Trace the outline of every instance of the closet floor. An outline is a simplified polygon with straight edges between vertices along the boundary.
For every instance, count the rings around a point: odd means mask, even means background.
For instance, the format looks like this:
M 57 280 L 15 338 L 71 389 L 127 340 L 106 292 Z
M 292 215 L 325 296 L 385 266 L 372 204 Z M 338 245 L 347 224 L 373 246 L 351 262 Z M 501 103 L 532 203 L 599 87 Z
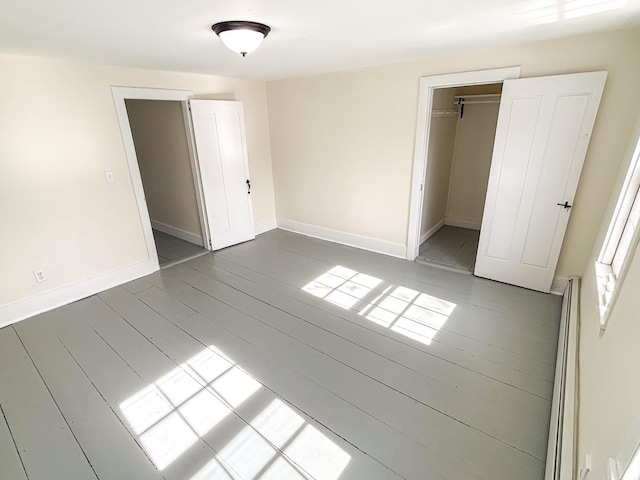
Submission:
M 461 272 L 461 273 L 472 274 L 474 269 L 480 232 L 476 230 L 449 226 L 446 225 L 441 228 L 433 235 L 420 245 L 419 254 L 416 260 L 421 263 Z
M 162 267 L 180 260 L 191 258 L 196 255 L 207 253 L 206 249 L 199 245 L 194 244 L 176 237 L 154 229 L 153 232 L 160 266 Z

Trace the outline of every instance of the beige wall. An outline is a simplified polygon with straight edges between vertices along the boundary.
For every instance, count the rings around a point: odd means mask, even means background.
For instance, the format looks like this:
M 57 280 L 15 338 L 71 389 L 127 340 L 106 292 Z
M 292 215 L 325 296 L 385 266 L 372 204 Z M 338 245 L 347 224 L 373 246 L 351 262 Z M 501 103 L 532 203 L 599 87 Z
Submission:
M 419 76 L 520 65 L 523 77 L 601 70 L 609 70 L 609 75 L 582 175 L 557 271 L 560 276 L 583 273 L 605 207 L 600 199 L 610 191 L 634 117 L 640 106 L 640 48 L 640 28 L 460 53 L 340 73 L 269 82 L 267 86 L 277 212 L 277 217 L 403 244 L 407 241 L 410 189 L 414 150 Z
M 201 228 L 186 131 L 181 103 L 176 101 L 126 100 L 126 107 L 135 146 L 136 154 L 145 192 L 145 196 L 151 220 L 183 231 L 200 238 L 202 243 Z
M 608 208 L 582 280 L 580 305 L 579 384 L 578 443 L 578 464 L 583 466 L 585 455 L 592 454 L 594 471 L 588 477 L 597 479 L 605 478 L 606 460 L 614 457 L 622 468 L 628 461 L 640 439 L 640 295 L 640 254 L 636 251 L 629 271 L 624 281 L 620 295 L 611 312 L 605 332 L 601 336 L 599 330 L 599 316 L 593 262 L 599 254 L 615 203 L 634 148 L 640 136 L 640 114 L 635 130 L 625 143 L 628 147 L 618 174 L 616 186 L 610 196 L 609 201 L 604 197 L 604 203 Z
M 457 117 L 445 117 L 432 117 L 426 172 L 424 184 L 424 193 L 420 236 L 424 235 L 445 219 L 455 138 Z M 456 89 L 437 89 L 434 93 L 433 105 L 434 109 L 454 110 L 453 99 Z
M 457 127 L 446 216 L 448 220 L 476 224 L 478 229 L 481 223 L 486 195 L 498 114 L 499 104 L 470 104 L 465 106 L 463 116 L 457 120 Z
M 139 262 L 148 258 L 110 87 L 112 85 L 192 90 L 199 95 L 226 94 L 244 102 L 249 162 L 255 188 L 252 192 L 256 222 L 274 218 L 274 209 L 268 124 L 264 82 L 239 80 L 219 77 L 100 66 L 11 55 L 0 55 L 0 195 L 0 302 L 0 306 L 21 300 Z M 47 281 L 37 284 L 31 271 L 43 268 L 48 277 Z M 105 170 L 113 170 L 115 183 L 105 183 Z

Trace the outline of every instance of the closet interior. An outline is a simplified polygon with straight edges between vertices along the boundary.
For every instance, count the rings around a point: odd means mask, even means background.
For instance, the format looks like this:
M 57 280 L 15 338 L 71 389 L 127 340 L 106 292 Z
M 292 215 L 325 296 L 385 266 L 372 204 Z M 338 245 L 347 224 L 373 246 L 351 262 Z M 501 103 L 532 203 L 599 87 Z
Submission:
M 424 182 L 419 254 L 416 260 L 430 265 L 471 274 L 474 268 L 486 194 L 496 129 L 502 83 L 435 89 L 433 98 L 427 162 Z
M 126 107 L 153 232 L 160 267 L 166 267 L 208 252 L 204 245 L 202 230 L 202 217 L 196 197 L 196 186 L 189 148 L 182 103 L 177 101 L 139 100 L 126 99 Z

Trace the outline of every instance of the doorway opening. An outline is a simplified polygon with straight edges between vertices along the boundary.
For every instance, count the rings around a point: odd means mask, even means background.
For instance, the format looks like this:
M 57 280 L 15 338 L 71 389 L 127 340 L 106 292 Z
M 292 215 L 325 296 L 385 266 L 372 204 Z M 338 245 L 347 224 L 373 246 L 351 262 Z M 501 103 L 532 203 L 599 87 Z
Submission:
M 503 82 L 493 149 L 481 223 L 474 275 L 548 293 L 553 287 L 567 281 L 555 274 L 577 187 L 608 72 L 587 72 L 520 79 L 517 68 L 427 77 L 420 79 L 420 97 L 407 251 L 407 258 L 415 259 L 419 253 L 425 186 L 429 165 L 432 161 L 429 154 L 433 141 L 431 130 L 434 95 L 439 88 L 455 87 Z
M 471 274 L 474 268 L 496 130 L 502 82 L 480 85 L 435 88 L 433 94 L 426 169 L 423 181 L 422 214 L 420 220 L 420 234 L 419 249 L 416 261 L 438 267 Z
M 198 176 L 193 172 L 196 167 L 190 152 L 188 132 L 185 124 L 182 102 L 173 100 L 126 99 L 125 103 L 150 219 L 160 268 L 164 268 L 208 253 L 203 214 L 197 197 Z
M 477 181 L 465 168 L 466 163 L 473 162 L 475 147 L 463 138 L 481 137 L 483 145 L 488 143 L 492 149 L 495 132 L 495 121 L 482 125 L 482 136 L 468 127 L 478 125 L 477 119 L 489 116 L 487 112 L 497 111 L 498 104 L 493 103 L 496 97 L 467 98 L 472 95 L 496 95 L 500 93 L 503 80 L 519 78 L 520 66 L 507 68 L 421 77 L 420 82 L 419 109 L 418 115 L 407 246 L 407 259 L 425 262 L 445 268 L 472 273 L 477 247 L 477 232 L 480 227 L 484 197 L 479 208 L 471 201 L 486 191 L 486 180 Z M 478 162 L 473 165 L 474 171 L 484 171 L 484 162 Z M 464 182 L 472 184 L 473 196 L 466 189 Z M 454 169 L 454 158 L 457 154 L 461 156 Z M 458 145 L 455 138 L 460 135 Z M 489 108 L 475 108 L 481 105 Z
M 174 115 L 170 118 L 174 125 L 173 129 L 177 132 L 176 136 L 185 135 L 192 177 L 192 184 L 195 192 L 200 228 L 194 231 L 195 236 L 190 238 L 190 244 L 197 240 L 198 233 L 202 243 L 197 247 L 204 249 L 192 255 L 199 255 L 211 250 L 211 240 L 209 226 L 206 221 L 202 182 L 200 171 L 195 150 L 188 107 L 188 101 L 193 96 L 193 92 L 184 90 L 170 90 L 129 87 L 118 87 L 112 86 L 111 88 L 132 182 L 136 201 L 152 271 L 160 269 L 160 261 L 157 250 L 163 251 L 162 244 L 158 250 L 148 205 L 146 192 L 141 173 L 141 167 L 137 156 L 132 127 L 128 111 L 132 105 L 131 101 L 154 101 L 165 102 L 175 110 L 179 107 L 181 114 L 181 120 Z M 163 267 L 171 265 L 172 261 L 165 262 L 163 257 Z M 192 256 L 188 255 L 175 260 L 182 261 Z M 140 122 L 140 129 L 149 128 L 144 126 L 144 122 Z M 147 178 L 146 184 L 155 180 Z M 160 231 L 156 221 L 155 230 Z M 165 135 L 163 129 L 159 136 Z M 176 237 L 174 229 L 172 237 Z
M 255 238 L 246 138 L 242 102 L 228 100 L 194 99 L 191 91 L 112 86 L 111 88 L 148 255 L 149 273 L 159 269 L 161 259 L 164 267 L 201 255 L 209 251 L 217 250 Z M 169 125 L 162 125 L 146 135 L 145 141 L 150 144 L 152 175 L 146 175 L 144 187 L 142 173 L 146 161 L 139 162 L 137 152 L 143 143 L 140 133 L 149 130 L 149 122 L 141 122 L 140 128 L 131 125 L 129 112 L 136 110 L 135 104 L 148 111 L 151 105 L 165 105 L 175 110 Z M 181 174 L 170 169 L 162 175 L 152 169 L 159 153 L 170 149 L 165 144 L 172 135 L 180 137 Z M 165 209 L 175 209 L 173 221 L 167 221 L 168 216 L 156 216 L 158 211 L 150 211 L 145 190 L 160 178 L 164 179 L 155 195 L 162 197 L 148 202 L 164 202 Z M 189 198 L 183 201 L 190 205 L 189 214 L 176 208 L 178 202 L 174 197 L 183 195 Z M 178 242 L 179 238 L 196 246 L 195 252 L 193 246 Z M 192 207 L 194 193 L 196 208 Z M 175 183 L 179 175 L 181 183 Z M 163 233 L 175 238 L 167 238 Z

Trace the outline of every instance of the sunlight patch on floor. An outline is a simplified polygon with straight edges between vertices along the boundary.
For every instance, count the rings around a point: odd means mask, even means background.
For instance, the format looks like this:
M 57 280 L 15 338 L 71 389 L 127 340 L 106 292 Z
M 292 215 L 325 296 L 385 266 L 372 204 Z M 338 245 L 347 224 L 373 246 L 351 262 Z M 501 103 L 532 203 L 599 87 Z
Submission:
M 336 266 L 302 287 L 303 291 L 346 309 L 353 309 L 357 307 L 360 314 L 370 321 L 429 346 L 436 334 L 443 326 L 455 308 L 456 304 L 403 286 L 389 285 L 369 302 L 366 297 L 375 295 L 380 287 L 384 286 L 382 280 L 342 266 Z
M 164 470 L 196 443 L 227 418 L 235 414 L 234 410 L 264 386 L 250 376 L 215 346 L 210 346 L 130 397 L 119 405 L 146 452 L 159 470 Z M 275 399 L 216 453 L 214 458 L 209 459 L 190 480 L 241 478 L 246 479 L 309 478 L 309 476 L 337 480 L 350 460 L 350 456 L 315 428 L 279 398 Z

